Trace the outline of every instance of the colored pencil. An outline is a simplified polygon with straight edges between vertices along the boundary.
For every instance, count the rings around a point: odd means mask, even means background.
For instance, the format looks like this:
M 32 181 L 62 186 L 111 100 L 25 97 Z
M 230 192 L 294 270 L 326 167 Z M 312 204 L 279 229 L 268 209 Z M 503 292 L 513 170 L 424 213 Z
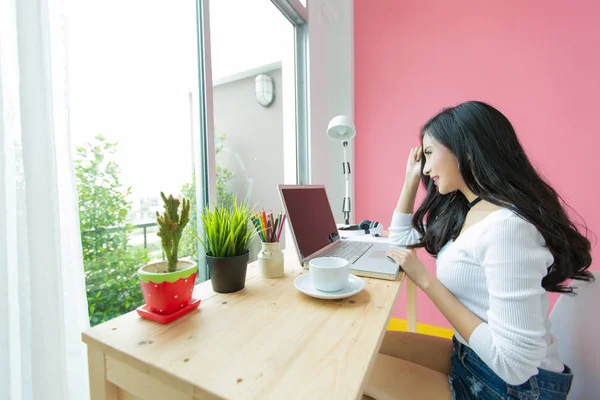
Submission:
M 280 240 L 280 238 L 282 231 L 283 226 L 286 218 L 286 214 L 284 213 L 282 217 L 281 223 L 279 227 L 279 231 L 277 235 L 276 240 L 278 243 Z
M 281 216 L 281 214 L 280 214 L 276 217 L 273 232 L 273 237 L 272 235 L 271 241 L 276 241 L 278 230 L 279 225 Z
M 269 213 L 270 225 L 271 229 L 269 233 L 269 239 L 272 243 L 273 240 L 274 242 L 273 237 L 275 230 L 275 223 L 273 219 L 273 214 L 271 210 Z
M 267 235 L 267 225 L 266 218 L 264 210 L 263 209 L 260 215 L 262 228 L 263 232 L 263 235 L 266 239 Z
M 262 233 L 260 223 L 257 217 L 253 217 L 252 220 L 252 222 L 256 229 L 259 236 L 264 243 L 265 239 Z

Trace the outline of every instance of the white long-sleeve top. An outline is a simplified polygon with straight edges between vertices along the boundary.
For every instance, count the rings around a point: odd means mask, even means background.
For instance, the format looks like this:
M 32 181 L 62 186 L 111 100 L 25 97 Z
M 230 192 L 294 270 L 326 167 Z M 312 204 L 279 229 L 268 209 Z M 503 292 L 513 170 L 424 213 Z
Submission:
M 491 213 L 484 219 L 466 229 L 455 241 L 451 240 L 440 250 L 436 261 L 438 279 L 461 303 L 483 321 L 473 332 L 468 344 L 455 329 L 455 337 L 463 344 L 468 346 L 500 377 L 509 384 L 516 385 L 526 382 L 530 377 L 537 374 L 539 368 L 561 373 L 565 367 L 558 356 L 556 340 L 550 332 L 549 312 L 549 301 L 546 291 L 541 285 L 542 278 L 546 276 L 548 267 L 553 263 L 553 257 L 545 245 L 545 241 L 536 227 L 508 209 L 501 209 Z M 394 213 L 388 236 L 393 243 L 403 246 L 416 243 L 419 239 L 419 233 L 411 226 L 412 214 Z

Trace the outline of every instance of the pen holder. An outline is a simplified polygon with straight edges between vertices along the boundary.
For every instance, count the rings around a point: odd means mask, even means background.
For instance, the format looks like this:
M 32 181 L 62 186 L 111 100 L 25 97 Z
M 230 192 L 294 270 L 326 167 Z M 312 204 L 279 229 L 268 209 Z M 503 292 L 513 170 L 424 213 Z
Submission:
M 264 278 L 274 278 L 283 275 L 284 271 L 284 259 L 282 251 L 281 251 L 279 242 L 261 242 L 262 249 L 258 254 L 258 271 L 260 276 Z

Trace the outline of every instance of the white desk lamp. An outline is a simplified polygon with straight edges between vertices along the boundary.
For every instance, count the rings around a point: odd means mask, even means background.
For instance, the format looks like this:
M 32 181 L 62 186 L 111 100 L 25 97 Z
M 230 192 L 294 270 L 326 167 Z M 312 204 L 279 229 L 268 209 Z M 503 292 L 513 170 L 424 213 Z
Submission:
M 343 171 L 345 178 L 345 196 L 343 202 L 343 212 L 345 225 L 349 225 L 350 221 L 351 203 L 349 195 L 349 176 L 351 172 L 350 164 L 347 159 L 347 151 L 348 141 L 352 139 L 356 134 L 354 123 L 350 119 L 350 118 L 344 115 L 340 115 L 333 118 L 329 123 L 327 131 L 327 135 L 332 139 L 342 141 L 344 158 L 343 163 Z

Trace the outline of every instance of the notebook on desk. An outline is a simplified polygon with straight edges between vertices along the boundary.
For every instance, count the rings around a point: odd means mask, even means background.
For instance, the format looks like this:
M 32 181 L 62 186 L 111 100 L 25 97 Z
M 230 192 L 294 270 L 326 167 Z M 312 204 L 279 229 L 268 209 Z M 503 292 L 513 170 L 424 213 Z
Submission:
M 389 243 L 379 243 L 371 241 L 349 240 L 344 240 L 340 238 L 324 185 L 278 185 L 279 191 L 299 258 L 304 268 L 308 268 L 309 262 L 312 258 L 329 256 L 345 258 L 350 264 L 350 273 L 359 276 L 393 280 L 397 278 L 399 268 L 397 264 L 385 255 L 386 250 L 395 246 Z

